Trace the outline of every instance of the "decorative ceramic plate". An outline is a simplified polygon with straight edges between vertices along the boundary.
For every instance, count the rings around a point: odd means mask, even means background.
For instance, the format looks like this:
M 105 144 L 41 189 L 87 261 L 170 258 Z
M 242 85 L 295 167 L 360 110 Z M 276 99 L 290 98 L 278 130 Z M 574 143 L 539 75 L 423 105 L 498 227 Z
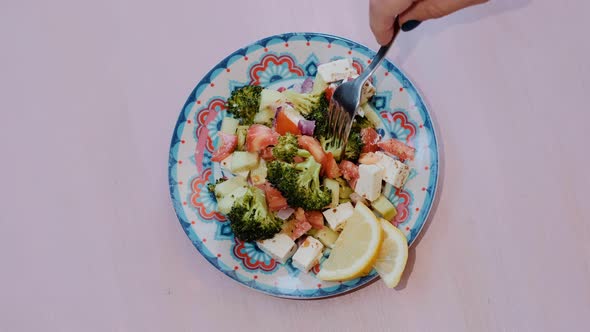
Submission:
M 319 64 L 345 57 L 352 58 L 354 65 L 360 73 L 375 53 L 364 46 L 343 38 L 319 33 L 287 33 L 266 38 L 238 50 L 224 59 L 202 78 L 189 96 L 180 114 L 172 136 L 169 159 L 169 183 L 171 196 L 180 224 L 199 252 L 217 269 L 232 279 L 251 288 L 274 296 L 304 299 L 327 297 L 350 291 L 378 278 L 375 271 L 364 277 L 344 282 L 324 282 L 314 277 L 321 265 L 316 267 L 308 274 L 302 273 L 291 265 L 290 261 L 283 266 L 257 248 L 255 244 L 242 242 L 234 238 L 228 221 L 218 212 L 214 195 L 208 191 L 206 185 L 222 175 L 219 165 L 211 161 L 212 153 L 219 142 L 218 135 L 222 119 L 226 114 L 225 101 L 236 87 L 253 84 L 271 88 L 290 87 L 303 81 L 305 77 L 314 77 Z M 377 91 L 371 102 L 383 120 L 378 132 L 385 138 L 393 137 L 407 142 L 416 148 L 416 159 L 409 163 L 412 170 L 404 190 L 388 189 L 386 193 L 397 208 L 398 214 L 393 223 L 406 234 L 410 244 L 416 239 L 429 214 L 436 191 L 438 174 L 438 148 L 432 121 L 422 100 L 413 85 L 403 73 L 386 59 L 372 78 Z

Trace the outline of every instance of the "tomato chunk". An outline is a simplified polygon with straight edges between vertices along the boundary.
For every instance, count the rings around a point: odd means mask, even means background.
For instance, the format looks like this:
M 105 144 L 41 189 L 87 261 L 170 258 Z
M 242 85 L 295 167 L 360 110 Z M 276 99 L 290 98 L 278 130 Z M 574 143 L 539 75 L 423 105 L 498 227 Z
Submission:
M 235 149 L 237 145 L 237 136 L 223 133 L 224 132 L 218 132 L 221 139 L 221 145 L 213 154 L 211 160 L 215 162 L 219 162 L 223 160 L 231 154 Z
M 384 141 L 378 143 L 378 146 L 385 151 L 397 157 L 402 160 L 414 160 L 415 154 L 415 148 L 411 147 L 404 143 L 396 139 L 393 138 L 388 140 Z
M 323 164 L 325 160 L 326 155 L 319 141 L 313 137 L 304 135 L 298 137 L 298 144 L 301 148 L 305 149 L 311 153 L 316 162 Z
M 281 193 L 278 189 L 274 188 L 270 183 L 266 182 L 264 184 L 257 186 L 265 192 L 266 201 L 268 206 L 269 210 L 274 211 L 278 211 L 288 207 L 287 201 L 285 197 Z
M 342 172 L 343 176 L 348 182 L 352 189 L 355 189 L 356 185 L 356 183 L 359 177 L 359 173 L 358 166 L 352 162 L 347 160 L 344 160 L 340 162 L 340 171 Z
M 312 227 L 312 226 L 307 220 L 304 210 L 300 208 L 296 209 L 294 214 L 295 218 L 295 226 L 291 233 L 291 237 L 294 241 L 300 237 L 309 231 Z
M 300 135 L 301 133 L 298 127 L 298 123 L 294 123 L 288 116 L 286 112 L 282 111 L 279 111 L 276 117 L 275 131 L 281 135 L 285 135 L 286 133 L 290 133 L 296 135 Z
M 258 124 L 254 124 L 249 127 L 247 133 L 246 142 L 247 152 L 257 152 L 261 151 L 267 147 L 273 145 L 277 145 L 278 141 L 279 134 L 272 131 L 272 129 L 266 126 Z
M 305 214 L 308 223 L 310 223 L 313 228 L 318 229 L 322 229 L 324 225 L 324 221 L 323 214 L 319 211 L 306 211 Z
M 322 166 L 322 170 L 324 173 L 324 175 L 331 179 L 334 179 L 341 176 L 342 175 L 337 163 L 331 151 L 325 154 L 327 155 L 326 156 L 324 162 Z
M 375 129 L 370 127 L 368 128 L 363 128 L 361 131 L 361 137 L 363 145 L 363 147 L 361 151 L 362 153 L 375 152 L 379 150 L 379 148 L 377 145 L 380 139 L 379 135 Z
M 267 147 L 261 151 L 260 152 L 260 157 L 266 161 L 271 161 L 275 159 L 277 159 L 273 156 L 272 151 L 272 147 L 268 146 L 270 147 Z

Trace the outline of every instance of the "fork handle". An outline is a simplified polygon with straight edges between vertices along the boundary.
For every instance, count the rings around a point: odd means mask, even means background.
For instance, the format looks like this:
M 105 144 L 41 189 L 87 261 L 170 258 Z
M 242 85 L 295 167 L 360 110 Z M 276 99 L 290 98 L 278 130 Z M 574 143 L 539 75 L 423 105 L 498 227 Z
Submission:
M 385 57 L 386 54 L 389 50 L 400 31 L 399 16 L 396 16 L 393 25 L 393 35 L 391 40 L 388 44 L 381 46 L 372 61 L 363 73 L 359 76 L 359 80 L 363 86 L 368 79 L 375 71 L 379 66 Z

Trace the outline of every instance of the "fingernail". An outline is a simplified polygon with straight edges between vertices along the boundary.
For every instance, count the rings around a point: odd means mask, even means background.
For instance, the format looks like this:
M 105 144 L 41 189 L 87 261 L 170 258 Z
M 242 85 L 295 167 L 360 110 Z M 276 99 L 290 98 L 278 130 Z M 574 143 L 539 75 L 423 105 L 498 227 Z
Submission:
M 401 28 L 402 31 L 407 32 L 412 30 L 419 26 L 422 22 L 417 20 L 409 20 L 402 25 Z

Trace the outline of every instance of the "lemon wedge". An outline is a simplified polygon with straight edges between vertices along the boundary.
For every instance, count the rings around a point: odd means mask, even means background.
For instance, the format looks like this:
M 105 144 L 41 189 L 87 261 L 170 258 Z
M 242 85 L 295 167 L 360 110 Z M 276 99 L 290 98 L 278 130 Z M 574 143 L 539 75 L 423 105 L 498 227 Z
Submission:
M 336 241 L 329 257 L 323 263 L 317 277 L 322 280 L 329 281 L 341 281 L 353 279 L 367 274 L 371 271 L 376 260 L 382 240 L 382 227 L 379 220 L 369 208 L 360 202 L 356 204 L 353 215 L 347 220 L 342 232 Z
M 381 278 L 389 288 L 393 288 L 397 286 L 405 268 L 408 256 L 408 246 L 406 237 L 399 229 L 386 220 L 380 219 L 381 226 L 383 231 L 383 240 L 376 259 L 373 266 L 376 270 Z

